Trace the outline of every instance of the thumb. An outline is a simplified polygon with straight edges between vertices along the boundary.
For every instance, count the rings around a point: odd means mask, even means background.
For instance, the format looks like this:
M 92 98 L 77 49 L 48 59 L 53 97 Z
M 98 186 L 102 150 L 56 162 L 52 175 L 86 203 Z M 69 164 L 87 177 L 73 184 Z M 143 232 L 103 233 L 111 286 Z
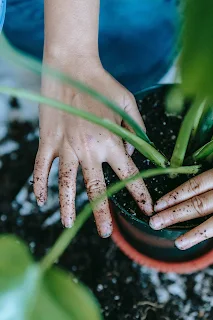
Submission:
M 146 132 L 145 124 L 144 123 L 141 115 L 138 109 L 134 96 L 132 95 L 128 100 L 124 109 L 129 116 Z M 124 144 L 125 149 L 127 153 L 131 156 L 132 155 L 134 151 L 134 147 L 129 143 L 125 141 Z M 131 132 L 134 133 L 134 130 L 130 127 L 131 126 L 124 121 L 122 122 L 122 126 Z

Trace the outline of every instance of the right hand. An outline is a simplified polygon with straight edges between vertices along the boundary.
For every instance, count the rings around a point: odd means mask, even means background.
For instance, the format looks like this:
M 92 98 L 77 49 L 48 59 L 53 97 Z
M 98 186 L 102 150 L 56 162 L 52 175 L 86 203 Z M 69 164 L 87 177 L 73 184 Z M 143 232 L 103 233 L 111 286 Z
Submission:
M 106 186 L 102 170 L 102 163 L 107 161 L 118 177 L 122 180 L 139 172 L 130 156 L 133 151 L 132 147 L 123 143 L 122 139 L 104 128 L 72 115 L 59 110 L 53 109 L 48 106 L 40 106 L 40 137 L 39 148 L 35 162 L 34 177 L 34 191 L 39 205 L 43 205 L 47 199 L 47 184 L 49 171 L 54 158 L 59 156 L 59 193 L 62 223 L 66 227 L 71 227 L 74 223 L 75 215 L 76 177 L 79 164 L 81 165 L 88 195 L 90 202 L 106 191 Z M 99 61 L 80 58 L 72 59 L 72 62 L 63 60 L 63 64 L 56 59 L 50 59 L 47 55 L 43 60 L 53 67 L 85 83 L 115 102 L 131 116 L 140 126 L 144 128 L 143 122 L 132 94 L 128 91 L 105 71 Z M 74 88 L 68 86 L 48 77 L 43 77 L 42 86 L 42 94 L 61 101 L 92 113 L 99 117 L 109 119 L 119 125 L 123 125 L 128 128 L 119 116 L 96 100 Z M 98 231 L 101 237 L 107 237 L 111 235 L 113 228 L 108 201 L 107 197 L 93 209 Z M 151 197 L 142 179 L 140 178 L 126 186 L 143 212 L 148 215 L 152 214 L 153 210 Z

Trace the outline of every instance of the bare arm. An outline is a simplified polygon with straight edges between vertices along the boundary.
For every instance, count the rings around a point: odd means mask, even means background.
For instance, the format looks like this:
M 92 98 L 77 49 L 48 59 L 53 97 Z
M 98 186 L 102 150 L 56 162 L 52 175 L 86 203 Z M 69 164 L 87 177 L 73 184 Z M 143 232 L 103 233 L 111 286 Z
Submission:
M 45 0 L 45 52 L 52 55 L 65 57 L 71 53 L 73 55 L 89 55 L 97 57 L 98 55 L 98 36 L 99 10 L 100 0 Z
M 108 162 L 120 179 L 126 178 L 138 172 L 138 171 L 130 156 L 130 152 L 121 139 L 101 127 L 69 114 L 55 110 L 43 105 L 40 109 L 40 135 L 39 148 L 36 158 L 34 172 L 34 191 L 39 205 L 43 205 L 47 199 L 47 185 L 49 172 L 54 158 L 59 157 L 59 195 L 61 210 L 61 219 L 64 227 L 72 227 L 75 219 L 76 178 L 78 166 L 81 165 L 88 196 L 91 201 L 107 190 L 102 169 L 102 162 Z M 104 69 L 100 62 L 98 50 L 98 32 L 99 0 L 45 0 L 45 39 L 44 62 L 87 84 L 115 102 L 135 119 L 139 125 L 144 126 L 133 95 L 122 86 L 108 73 Z M 82 110 L 93 113 L 97 116 L 106 118 L 120 125 L 122 124 L 122 119 L 104 106 L 87 95 L 80 92 L 76 89 L 54 80 L 44 75 L 42 79 L 42 91 L 43 95 L 55 98 Z M 98 231 L 102 237 L 108 237 L 112 232 L 112 220 L 108 200 L 104 199 L 102 203 L 93 208 Z M 140 207 L 145 213 L 150 215 L 153 211 L 151 198 L 142 179 L 126 185 L 134 197 Z

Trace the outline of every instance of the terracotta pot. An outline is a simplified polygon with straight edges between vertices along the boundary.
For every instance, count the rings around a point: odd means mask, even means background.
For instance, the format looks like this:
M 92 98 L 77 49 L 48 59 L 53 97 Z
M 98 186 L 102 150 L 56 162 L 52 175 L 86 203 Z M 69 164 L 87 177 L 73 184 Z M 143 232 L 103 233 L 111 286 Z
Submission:
M 175 239 L 195 226 L 186 223 L 181 224 L 159 231 L 152 230 L 149 226 L 148 219 L 142 219 L 128 211 L 122 202 L 121 198 L 115 198 L 112 198 L 111 210 L 114 218 L 114 231 L 112 237 L 115 242 L 126 255 L 139 264 L 154 268 L 162 272 L 191 273 L 202 269 L 212 264 L 213 264 L 213 240 L 211 239 L 203 242 L 190 249 L 183 251 L 176 248 L 174 244 Z M 144 90 L 136 95 L 136 100 L 142 99 L 144 96 L 162 88 L 161 84 L 146 90 Z M 164 91 L 172 87 L 168 85 L 162 87 Z M 142 157 L 139 153 L 136 157 Z M 110 175 L 109 173 L 108 181 L 110 181 Z
M 114 214 L 112 210 L 113 219 L 113 223 L 114 231 L 113 229 L 112 239 L 123 252 L 126 255 L 131 259 L 140 265 L 155 269 L 158 271 L 166 273 L 168 272 L 172 272 L 180 274 L 186 274 L 195 272 L 203 269 L 213 264 L 213 241 L 211 240 L 202 243 L 199 249 L 195 246 L 193 252 L 189 254 L 188 250 L 184 251 L 179 251 L 185 254 L 185 261 L 183 258 L 178 261 L 177 254 L 175 261 L 170 260 L 175 254 L 178 249 L 174 247 L 174 241 L 164 239 L 164 241 L 158 236 L 149 236 L 151 235 L 138 229 L 124 218 L 121 214 Z M 156 259 L 156 252 L 159 257 Z M 160 257 L 160 252 L 162 253 L 162 257 Z M 167 259 L 171 261 L 166 261 Z

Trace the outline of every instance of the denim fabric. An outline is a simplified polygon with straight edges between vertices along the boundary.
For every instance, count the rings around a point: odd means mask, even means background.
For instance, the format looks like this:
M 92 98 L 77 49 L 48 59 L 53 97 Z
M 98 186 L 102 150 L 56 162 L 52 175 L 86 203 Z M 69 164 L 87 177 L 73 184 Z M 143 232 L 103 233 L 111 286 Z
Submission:
M 5 16 L 6 6 L 6 0 L 0 0 L 0 32 L 1 32 L 3 25 Z
M 103 66 L 107 70 L 120 82 L 131 91 L 135 92 L 143 88 L 151 85 L 155 83 L 162 77 L 169 67 L 174 57 L 175 51 L 175 46 L 179 21 L 175 0 L 101 0 L 99 31 L 99 46 L 100 56 Z M 18 48 L 42 60 L 44 36 L 44 8 L 43 0 L 7 0 L 7 9 L 4 27 L 4 32 L 9 41 Z

